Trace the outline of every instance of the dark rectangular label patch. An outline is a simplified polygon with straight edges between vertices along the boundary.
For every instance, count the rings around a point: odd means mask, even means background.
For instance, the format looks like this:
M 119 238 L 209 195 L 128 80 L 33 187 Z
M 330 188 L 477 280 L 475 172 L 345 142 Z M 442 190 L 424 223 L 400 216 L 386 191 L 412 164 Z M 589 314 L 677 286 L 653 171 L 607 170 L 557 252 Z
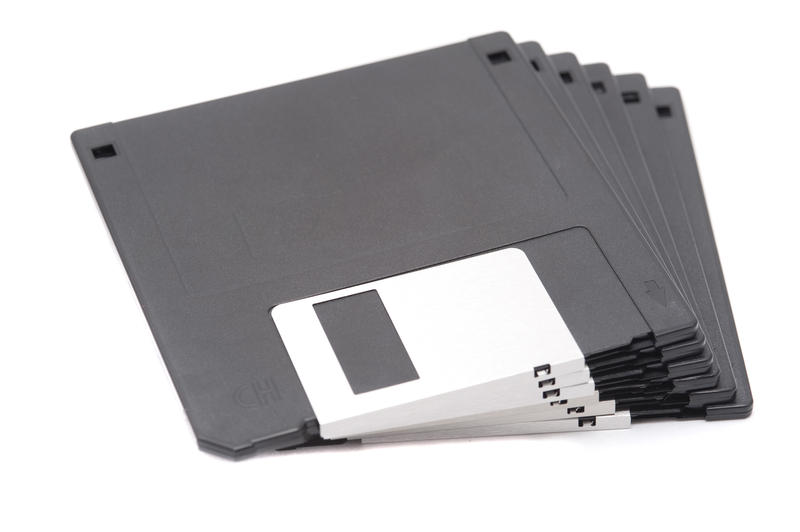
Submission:
M 354 393 L 359 394 L 418 379 L 418 374 L 377 291 L 371 290 L 366 292 L 315 304 L 313 307 L 349 383 Z

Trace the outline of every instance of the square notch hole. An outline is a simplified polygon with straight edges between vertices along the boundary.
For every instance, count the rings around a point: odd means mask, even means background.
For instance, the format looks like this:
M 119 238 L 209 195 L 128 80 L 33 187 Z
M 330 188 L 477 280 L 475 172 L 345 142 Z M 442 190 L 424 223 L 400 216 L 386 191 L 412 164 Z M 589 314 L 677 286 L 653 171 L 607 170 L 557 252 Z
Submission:
M 539 382 L 538 384 L 539 388 L 545 387 L 546 386 L 555 385 L 557 379 L 553 378 L 549 378 L 551 379 L 545 379 Z
M 494 65 L 510 62 L 511 58 L 508 52 L 504 50 L 488 54 L 487 57 L 491 64 Z
M 112 143 L 92 148 L 91 151 L 95 159 L 107 158 L 116 156 L 117 153 Z
M 662 106 L 657 106 L 656 109 L 657 115 L 661 118 L 668 118 L 672 116 L 671 106 L 667 105 L 660 105 Z
M 564 83 L 568 84 L 573 82 L 573 78 L 571 73 L 568 71 L 563 71 L 558 74 L 560 75 L 561 79 Z
M 591 86 L 595 93 L 602 94 L 606 93 L 606 88 L 603 82 L 601 81 L 596 81 L 591 83 Z
M 554 397 L 559 397 L 560 395 L 560 389 L 553 389 L 555 390 L 551 390 L 543 392 L 543 399 L 546 399 Z
M 638 103 L 640 102 L 640 97 L 638 91 L 622 91 L 622 97 L 623 101 L 627 104 Z

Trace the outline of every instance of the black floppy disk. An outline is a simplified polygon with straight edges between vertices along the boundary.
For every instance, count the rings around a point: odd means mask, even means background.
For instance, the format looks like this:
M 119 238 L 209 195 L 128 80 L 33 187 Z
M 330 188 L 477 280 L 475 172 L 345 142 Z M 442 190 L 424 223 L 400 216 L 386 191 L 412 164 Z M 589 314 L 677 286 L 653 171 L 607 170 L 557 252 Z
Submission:
M 617 360 L 648 350 L 696 342 L 699 325 L 689 305 L 565 118 L 529 62 L 507 34 L 493 34 L 457 44 L 331 74 L 131 120 L 92 127 L 73 133 L 75 148 L 202 448 L 230 455 L 301 445 L 319 437 L 317 419 L 270 311 L 280 305 L 512 247 L 524 253 L 587 360 Z M 393 384 L 366 372 L 368 393 Z M 410 383 L 417 369 L 401 363 L 394 368 Z M 374 324 L 391 332 L 383 319 Z

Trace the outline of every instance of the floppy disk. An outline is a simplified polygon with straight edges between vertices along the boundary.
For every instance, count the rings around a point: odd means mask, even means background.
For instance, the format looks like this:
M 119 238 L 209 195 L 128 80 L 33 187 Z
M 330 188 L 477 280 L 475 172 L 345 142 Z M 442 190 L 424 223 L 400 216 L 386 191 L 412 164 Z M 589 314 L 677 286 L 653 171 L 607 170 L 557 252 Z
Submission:
M 641 190 L 631 188 L 637 178 L 641 179 L 647 172 L 637 173 L 635 178 L 630 172 L 625 160 L 607 121 L 575 57 L 571 54 L 560 54 L 552 57 L 553 66 L 562 80 L 566 80 L 563 85 L 589 129 L 599 146 L 605 160 L 612 161 L 614 179 L 620 197 L 629 210 L 634 220 L 640 222 L 651 215 L 648 209 L 641 215 L 642 209 L 637 200 L 642 197 Z M 712 346 L 701 343 L 702 350 L 695 355 L 685 356 L 658 367 L 650 365 L 642 369 L 652 375 L 675 379 L 684 377 L 674 383 L 687 390 L 709 382 L 709 377 L 700 375 L 714 374 Z M 703 316 L 702 309 L 698 308 L 691 284 L 687 282 L 680 256 L 676 253 L 672 254 L 664 253 L 659 232 L 656 240 L 652 240 L 653 230 L 640 226 L 643 233 L 650 239 L 652 248 L 667 258 L 662 261 L 677 283 L 678 287 L 693 304 L 699 316 Z M 623 105 L 623 100 L 613 96 L 613 91 L 603 92 L 607 101 L 619 106 Z M 604 368 L 606 375 L 613 375 L 613 369 Z M 599 371 L 596 377 L 599 382 L 604 380 Z M 598 90 L 603 86 L 601 81 L 597 85 Z M 679 263 L 678 269 L 672 264 Z M 657 208 L 651 205 L 651 209 Z
M 560 54 L 548 58 L 536 43 L 525 43 L 521 47 L 537 72 L 541 73 L 551 92 L 568 117 L 578 121 L 577 134 L 584 133 L 584 142 L 597 144 L 598 150 L 594 152 L 606 162 L 606 171 L 615 179 L 621 197 L 653 246 L 667 257 L 660 234 L 651 227 L 649 233 L 641 220 L 646 216 L 652 222 L 652 214 L 642 208 L 642 193 L 636 186 L 638 181 L 631 174 L 621 150 L 600 105 L 592 93 L 608 95 L 605 102 L 627 120 L 624 106 L 641 100 L 630 93 L 624 100 L 615 88 L 614 79 L 588 83 L 582 68 L 572 54 Z M 708 406 L 719 409 L 725 407 L 719 403 L 726 393 L 724 385 L 718 385 L 719 374 L 710 344 L 704 348 L 704 356 L 694 359 L 715 365 L 704 372 L 702 363 L 693 363 L 685 357 L 679 360 L 682 371 L 691 375 L 670 382 L 669 395 L 672 399 L 661 399 L 655 408 L 649 404 L 646 410 L 638 410 L 636 415 L 663 415 L 667 412 L 684 416 L 704 415 Z M 402 441 L 454 437 L 468 437 L 497 434 L 507 427 L 493 427 L 489 425 L 512 421 L 508 416 L 486 416 L 477 420 L 436 427 L 421 427 L 404 433 L 382 434 L 363 438 L 369 442 Z M 665 267 L 680 281 L 679 286 L 690 294 L 693 301 L 704 315 L 717 321 L 715 308 L 693 292 L 696 286 L 701 288 L 705 280 L 701 271 L 689 270 L 694 275 L 689 279 L 683 256 L 691 263 L 694 256 L 684 251 L 694 246 L 694 237 L 679 230 L 678 244 Z M 685 207 L 682 200 L 680 205 L 674 203 L 681 195 L 673 182 L 673 190 L 665 190 L 658 196 L 659 189 L 649 175 L 646 160 L 642 155 L 643 171 L 637 174 L 640 183 L 646 176 L 657 203 L 649 207 L 661 213 L 668 234 L 666 238 L 675 246 L 672 228 L 684 219 Z M 651 110 L 656 111 L 648 116 L 646 103 L 641 110 L 647 128 L 655 131 L 644 131 L 645 135 L 659 135 L 660 125 L 656 121 L 672 117 L 668 106 L 656 105 Z M 650 382 L 650 390 L 667 380 L 654 372 L 652 366 L 647 366 L 644 370 L 627 377 L 629 384 L 635 378 L 642 382 Z M 623 380 L 613 378 L 613 369 L 601 369 L 592 373 L 596 382 L 603 382 L 610 376 L 609 386 L 600 385 L 600 389 L 612 389 L 619 395 Z M 656 175 L 663 178 L 671 174 L 662 168 L 656 169 Z M 692 391 L 697 393 L 678 401 L 673 397 Z M 541 423 L 526 423 L 526 430 L 533 431 L 535 426 L 546 427 Z M 638 401 L 649 396 L 639 391 Z M 638 140 L 632 130 L 634 145 L 638 145 Z M 732 409 L 727 409 L 732 418 L 737 416 Z M 749 387 L 745 386 L 743 396 L 749 394 Z M 618 180 L 620 175 L 626 175 L 627 181 Z M 528 413 L 529 421 L 537 415 Z M 673 266 L 672 260 L 679 265 L 679 270 Z M 561 411 L 560 416 L 566 418 L 568 414 Z M 726 351 L 722 362 L 728 359 Z M 577 407 L 568 410 L 575 413 Z M 693 156 L 689 160 L 693 166 Z
M 657 88 L 651 90 L 651 97 L 664 132 L 673 165 L 675 169 L 676 184 L 681 193 L 679 197 L 685 221 L 691 229 L 693 249 L 700 262 L 697 266 L 705 279 L 706 296 L 713 302 L 715 322 L 710 325 L 712 329 L 716 326 L 721 347 L 716 351 L 720 353 L 719 365 L 721 371 L 720 388 L 732 388 L 736 391 L 727 401 L 706 405 L 704 415 L 711 420 L 741 418 L 747 416 L 752 412 L 753 400 L 738 336 L 706 205 L 680 93 L 675 88 Z
M 567 109 L 572 102 L 578 111 L 581 123 L 595 133 L 594 140 L 600 147 L 597 153 L 615 170 L 609 172 L 616 176 L 627 175 L 628 180 L 617 180 L 621 197 L 655 249 L 668 258 L 664 264 L 678 282 L 678 286 L 688 293 L 701 314 L 716 320 L 713 304 L 696 296 L 692 282 L 701 288 L 705 281 L 701 273 L 690 280 L 686 277 L 686 269 L 678 249 L 671 254 L 667 252 L 660 235 L 667 232 L 667 240 L 675 246 L 676 239 L 683 247 L 694 246 L 692 237 L 684 232 L 678 238 L 674 237 L 669 225 L 662 226 L 661 231 L 646 226 L 641 220 L 653 220 L 651 211 L 660 212 L 665 224 L 667 219 L 661 202 L 673 202 L 667 211 L 672 213 L 672 223 L 685 211 L 676 202 L 676 186 L 656 188 L 651 179 L 644 195 L 636 185 L 636 179 L 649 178 L 650 170 L 647 166 L 638 166 L 638 171 L 631 172 L 625 159 L 619 146 L 609 142 L 616 137 L 608 134 L 610 126 L 605 117 L 597 113 L 597 102 L 590 97 L 589 88 L 611 108 L 611 114 L 626 119 L 622 106 L 641 103 L 640 87 L 621 92 L 617 91 L 608 71 L 596 73 L 594 81 L 588 83 L 577 61 L 571 54 L 559 54 L 550 58 L 551 80 L 555 80 L 556 73 L 570 94 L 570 101 L 562 100 L 562 106 Z M 691 392 L 690 407 L 684 413 L 699 413 L 696 409 L 725 400 L 730 391 L 724 384 L 718 385 L 719 373 L 713 360 L 712 345 L 706 345 L 707 356 L 689 360 L 685 358 L 670 368 L 680 367 L 681 371 L 692 375 L 673 382 L 673 392 Z M 639 106 L 641 135 L 647 138 L 660 134 L 656 119 L 670 116 L 662 108 L 645 105 Z M 532 60 L 544 64 L 543 53 L 537 45 L 528 42 L 523 48 Z M 657 158 L 649 163 L 656 166 L 656 172 L 663 177 L 670 173 L 663 168 L 670 162 L 662 156 L 660 166 Z M 594 372 L 593 376 L 602 389 L 608 389 L 603 372 Z M 656 201 L 645 208 L 635 200 L 647 197 Z M 620 380 L 610 382 L 614 387 L 615 396 L 619 397 Z M 634 137 L 627 137 L 634 142 L 627 147 L 637 149 L 639 140 Z M 714 339 L 718 349 L 725 350 L 716 333 Z M 713 368 L 703 371 L 704 360 L 714 364 Z M 694 249 L 682 253 L 691 262 Z M 635 399 L 640 401 L 646 397 L 640 390 Z M 663 143 L 655 142 L 650 145 L 663 148 Z M 558 86 L 553 86 L 553 92 L 559 94 Z M 636 160 L 638 153 L 630 158 Z M 655 414 L 651 408 L 647 413 Z M 679 269 L 672 264 L 677 262 Z M 702 301 L 698 307 L 698 298 Z
M 634 223 L 638 220 L 638 212 L 628 203 L 626 191 L 621 187 L 619 174 L 624 171 L 620 153 L 616 158 L 612 152 L 613 136 L 603 122 L 602 112 L 589 92 L 577 90 L 581 87 L 581 73 L 578 64 L 559 67 L 546 56 L 539 45 L 535 43 L 526 43 L 521 46 L 548 88 L 554 100 L 559 106 L 578 137 L 597 163 L 604 180 Z M 691 345 L 681 344 L 668 346 L 663 355 L 667 360 L 686 357 L 701 350 L 703 338 L 699 336 Z M 637 228 L 646 239 L 650 238 L 637 223 Z M 686 364 L 684 363 L 672 365 L 676 372 Z M 648 241 L 652 248 L 657 254 L 658 250 Z
M 707 222 L 707 215 L 688 134 L 684 120 L 682 132 L 673 126 L 666 134 L 668 142 L 659 136 L 662 125 L 674 125 L 671 104 L 651 103 L 641 76 L 627 76 L 620 78 L 627 88 L 620 92 L 606 65 L 591 65 L 585 68 L 592 81 L 587 81 L 572 54 L 560 54 L 552 57 L 554 66 L 573 94 L 585 120 L 597 117 L 591 111 L 586 89 L 591 87 L 609 120 L 604 124 L 612 129 L 612 135 L 621 153 L 625 147 L 629 156 L 625 160 L 630 181 L 621 181 L 623 198 L 629 199 L 636 219 L 648 226 L 654 246 L 666 256 L 664 241 L 670 242 L 675 250 L 667 264 L 676 263 L 677 267 L 668 268 L 689 293 L 709 334 L 711 343 L 706 348 L 710 353 L 717 352 L 714 370 L 674 381 L 675 385 L 691 383 L 692 389 L 674 388 L 673 393 L 691 391 L 680 416 L 705 415 L 712 419 L 711 412 L 728 412 L 728 417 L 739 417 L 738 411 L 749 411 L 747 406 L 736 407 L 734 403 L 722 404 L 730 398 L 732 389 L 741 389 L 742 404 L 752 406 L 744 365 L 740 355 L 735 363 L 728 360 L 728 345 L 739 346 L 734 327 L 722 330 L 717 310 L 730 305 L 721 290 L 714 296 L 709 292 L 705 269 L 720 271 L 711 259 L 703 266 L 694 234 L 705 233 L 705 245 L 709 251 L 715 249 Z M 637 113 L 639 136 L 627 124 L 627 112 Z M 675 109 L 681 108 L 677 91 L 657 88 L 658 94 L 671 93 Z M 658 408 L 648 404 L 646 411 L 633 410 L 635 415 L 659 415 Z M 682 146 L 673 150 L 678 156 L 663 153 L 667 144 Z M 649 143 L 646 158 L 640 147 L 640 142 Z M 601 384 L 604 380 L 602 373 L 594 373 L 595 380 Z M 614 146 L 606 144 L 604 154 L 613 153 Z M 678 188 L 676 178 L 692 185 Z M 688 210 L 685 197 L 695 201 Z M 657 230 L 654 220 L 662 220 L 661 228 Z M 694 222 L 688 217 L 690 210 L 698 221 Z M 597 135 L 598 140 L 608 142 L 608 137 Z M 662 401 L 661 406 L 668 407 L 669 401 Z M 704 230 L 702 219 L 704 215 L 706 219 Z M 631 405 L 622 399 L 621 405 Z M 619 160 L 608 156 L 608 160 Z
M 682 371 L 693 372 L 705 361 L 705 339 L 686 295 L 648 229 L 635 222 L 617 181 L 620 164 L 601 163 L 606 144 L 589 144 L 592 128 L 576 129 L 564 111 L 564 101 L 505 33 L 501 33 L 331 74 L 131 120 L 75 131 L 74 146 L 202 448 L 232 456 L 344 437 L 376 441 L 411 434 L 496 434 L 627 426 L 630 417 L 603 400 L 644 390 L 648 400 L 668 393 L 653 375 L 668 376 L 673 393 Z M 581 413 L 595 413 L 597 420 L 579 422 Z

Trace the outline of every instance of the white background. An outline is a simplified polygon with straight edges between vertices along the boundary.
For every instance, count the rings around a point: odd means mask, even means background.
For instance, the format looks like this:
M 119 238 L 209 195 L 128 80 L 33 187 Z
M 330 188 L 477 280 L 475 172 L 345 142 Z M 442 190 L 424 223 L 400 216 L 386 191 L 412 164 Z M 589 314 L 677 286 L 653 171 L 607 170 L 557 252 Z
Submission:
M 798 417 L 795 396 L 798 378 L 798 239 L 800 42 L 793 3 L 677 2 L 522 2 L 368 2 L 356 6 L 343 1 L 260 4 L 136 2 L 122 8 L 106 2 L 8 2 L 0 10 L 0 212 L 2 288 L 0 362 L 0 530 L 246 530 L 503 529 L 513 524 L 522 529 L 573 528 L 655 530 L 790 528 L 797 525 Z M 747 421 L 649 423 L 624 431 L 308 451 L 262 456 L 236 463 L 198 451 L 175 392 L 69 142 L 71 130 L 220 97 L 458 41 L 497 30 L 507 30 L 516 40 L 539 40 L 549 52 L 574 51 L 583 62 L 609 62 L 616 72 L 645 72 L 652 86 L 675 85 L 682 89 L 755 399 L 755 412 Z

